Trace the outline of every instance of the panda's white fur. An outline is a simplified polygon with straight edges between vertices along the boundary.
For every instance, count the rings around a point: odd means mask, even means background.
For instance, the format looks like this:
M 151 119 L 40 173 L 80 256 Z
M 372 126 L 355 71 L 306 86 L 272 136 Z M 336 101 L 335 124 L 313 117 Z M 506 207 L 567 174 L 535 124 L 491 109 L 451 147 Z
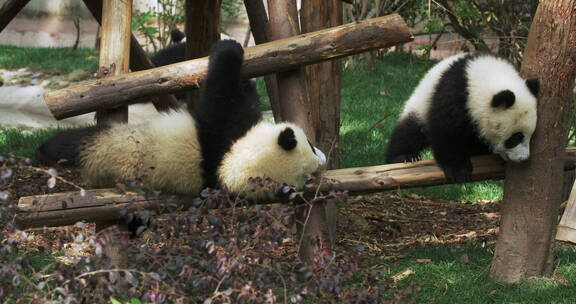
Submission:
M 536 112 L 537 100 L 527 87 L 524 79 L 520 77 L 514 66 L 504 59 L 491 56 L 483 56 L 469 62 L 466 68 L 468 79 L 468 91 L 469 97 L 467 105 L 469 112 L 481 135 L 490 143 L 492 151 L 507 160 L 518 162 L 528 159 L 530 155 L 529 145 L 531 137 L 535 130 L 537 118 Z M 490 100 L 494 95 L 504 90 L 508 90 L 515 94 L 515 102 L 508 110 L 500 107 L 495 109 L 485 100 Z M 521 143 L 512 149 L 506 149 L 503 142 L 517 131 L 527 135 Z
M 441 61 L 428 71 L 405 104 L 398 123 L 392 135 L 387 154 L 387 163 L 417 160 L 421 151 L 428 146 L 432 147 L 433 153 L 449 180 L 460 182 L 469 180 L 472 165 L 469 159 L 470 155 L 492 152 L 500 155 L 503 159 L 516 162 L 525 160 L 530 156 L 529 143 L 536 126 L 537 80 L 526 80 L 520 77 L 515 67 L 506 60 L 492 54 L 480 53 L 462 53 L 447 58 Z
M 117 124 L 95 136 L 80 153 L 80 168 L 83 179 L 94 186 L 108 186 L 118 182 L 129 182 L 141 179 L 146 185 L 172 193 L 194 194 L 200 191 L 203 183 L 200 165 L 202 159 L 194 120 L 187 111 L 177 111 L 169 114 L 161 114 L 147 122 L 135 125 L 129 124 Z
M 318 149 L 309 145 L 306 136 L 301 128 L 291 123 L 284 123 L 274 124 L 263 121 L 252 128 L 231 147 L 230 151 L 225 154 L 218 174 L 224 188 L 232 193 L 241 193 L 246 194 L 256 188 L 245 182 L 251 177 L 269 178 L 274 181 L 285 183 L 301 188 L 306 180 L 306 176 L 324 166 L 326 161 L 325 155 Z M 293 149 L 288 151 L 280 148 L 276 142 L 279 135 L 287 127 L 291 128 L 294 132 L 296 140 L 299 144 Z M 254 150 L 255 146 L 261 148 L 255 156 Z

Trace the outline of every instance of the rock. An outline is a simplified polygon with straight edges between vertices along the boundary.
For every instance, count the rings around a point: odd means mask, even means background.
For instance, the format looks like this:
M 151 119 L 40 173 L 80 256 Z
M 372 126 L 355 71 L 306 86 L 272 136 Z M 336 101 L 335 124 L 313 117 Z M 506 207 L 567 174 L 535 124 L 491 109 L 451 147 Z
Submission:
M 89 76 L 89 73 L 86 71 L 82 69 L 77 69 L 67 75 L 66 74 L 66 79 L 71 82 L 84 80 L 85 79 Z
M 32 76 L 32 78 L 37 79 L 41 77 L 42 75 L 42 73 L 38 72 L 36 74 L 35 72 Z
M 31 79 L 29 83 L 33 85 L 38 85 L 40 82 L 40 80 L 38 79 Z

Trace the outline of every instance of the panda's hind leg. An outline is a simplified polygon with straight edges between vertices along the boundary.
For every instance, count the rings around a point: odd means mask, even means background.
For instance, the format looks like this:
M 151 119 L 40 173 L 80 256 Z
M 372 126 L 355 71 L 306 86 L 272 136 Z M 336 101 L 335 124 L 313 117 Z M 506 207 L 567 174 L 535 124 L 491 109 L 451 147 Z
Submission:
M 429 145 L 426 134 L 424 132 L 424 126 L 416 116 L 412 115 L 410 115 L 399 121 L 399 122 L 394 129 L 388 146 L 386 157 L 386 163 L 395 163 L 416 161 L 420 159 L 420 153 Z
M 37 149 L 35 153 L 36 160 L 41 164 L 49 166 L 59 164 L 69 166 L 79 166 L 79 154 L 84 144 L 88 142 L 89 139 L 101 131 L 107 128 L 106 126 L 101 126 L 97 125 L 83 128 L 64 130 L 60 131 L 55 135 L 40 145 Z

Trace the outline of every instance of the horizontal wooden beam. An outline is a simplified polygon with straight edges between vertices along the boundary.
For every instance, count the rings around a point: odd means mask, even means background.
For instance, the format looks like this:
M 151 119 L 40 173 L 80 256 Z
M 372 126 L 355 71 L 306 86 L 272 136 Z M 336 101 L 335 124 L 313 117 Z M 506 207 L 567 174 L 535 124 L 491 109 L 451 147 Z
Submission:
M 141 208 L 154 209 L 160 212 L 165 209 L 167 203 L 185 208 L 189 207 L 193 199 L 168 197 L 150 198 L 131 192 L 120 193 L 117 189 L 97 189 L 86 191 L 85 195 L 81 196 L 79 191 L 44 195 L 30 196 L 20 198 L 18 206 L 20 210 L 15 219 L 20 228 L 69 225 L 81 220 L 92 221 L 99 221 L 120 219 L 120 210 L 126 208 L 133 211 Z M 353 194 L 378 192 L 389 190 L 438 185 L 447 183 L 443 173 L 434 160 L 426 160 L 417 162 L 332 170 L 327 171 L 321 176 L 320 191 L 336 190 L 341 191 L 348 191 Z M 493 179 L 501 179 L 504 175 L 504 166 L 500 158 L 495 156 L 479 156 L 472 159 L 474 169 L 472 175 L 474 181 Z M 576 166 L 576 148 L 568 148 L 565 164 L 566 170 L 573 170 Z M 307 195 L 314 193 L 317 188 L 307 189 Z
M 371 50 L 395 45 L 411 41 L 413 38 L 404 20 L 397 14 L 390 15 L 304 34 L 251 47 L 245 49 L 245 60 L 242 77 L 249 78 L 292 69 L 301 66 L 360 53 Z M 56 119 L 61 119 L 86 113 L 101 109 L 118 107 L 142 101 L 146 97 L 174 93 L 198 87 L 199 83 L 207 72 L 208 58 L 204 57 L 175 64 L 108 78 L 89 81 L 73 86 L 44 94 L 45 101 Z

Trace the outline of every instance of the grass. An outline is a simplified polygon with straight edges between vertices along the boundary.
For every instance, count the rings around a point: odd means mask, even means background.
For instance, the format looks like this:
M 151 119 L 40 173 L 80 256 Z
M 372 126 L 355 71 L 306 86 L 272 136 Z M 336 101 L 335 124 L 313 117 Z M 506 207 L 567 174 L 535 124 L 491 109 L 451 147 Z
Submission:
M 414 273 L 397 284 L 401 286 L 407 286 L 412 283 L 417 285 L 422 289 L 415 293 L 416 303 L 528 303 L 573 303 L 576 296 L 576 248 L 572 246 L 563 246 L 557 249 L 557 253 L 560 263 L 552 278 L 527 280 L 519 284 L 505 284 L 494 281 L 489 276 L 489 267 L 493 254 L 493 248 L 470 244 L 459 248 L 451 248 L 440 246 L 416 248 L 406 251 L 407 257 L 397 261 L 379 265 L 389 271 L 389 277 L 408 269 Z
M 95 72 L 98 67 L 98 58 L 97 53 L 94 49 L 80 48 L 74 50 L 70 48 L 27 48 L 4 45 L 0 45 L 0 67 L 4 68 L 13 69 L 27 67 L 35 71 L 59 72 L 61 74 L 67 74 L 79 69 L 90 72 Z
M 5 156 L 9 156 L 11 155 L 19 158 L 26 157 L 33 159 L 35 149 L 45 140 L 56 132 L 56 129 L 38 129 L 31 131 L 21 131 L 17 129 L 0 127 L 0 155 Z

